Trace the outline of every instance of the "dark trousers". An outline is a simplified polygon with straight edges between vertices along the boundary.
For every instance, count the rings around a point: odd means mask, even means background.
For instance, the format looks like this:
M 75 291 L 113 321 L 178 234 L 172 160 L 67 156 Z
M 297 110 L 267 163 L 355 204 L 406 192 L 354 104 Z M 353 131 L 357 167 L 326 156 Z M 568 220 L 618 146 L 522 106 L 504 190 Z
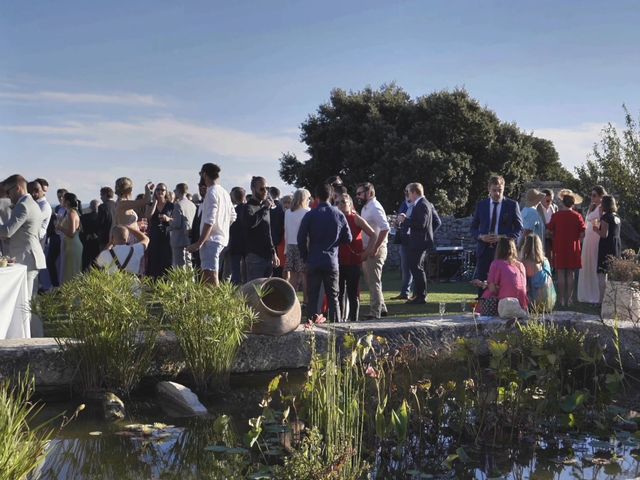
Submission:
M 360 274 L 360 265 L 340 265 L 339 270 L 339 303 L 344 320 L 353 321 L 357 321 L 359 316 L 359 298 L 358 294 Z M 345 316 L 348 311 L 348 318 Z
M 245 260 L 245 256 L 242 254 L 229 254 L 230 263 L 231 271 L 231 282 L 235 285 L 240 285 L 244 283 L 247 276 L 246 269 Z
M 61 243 L 60 238 L 56 233 L 49 238 L 49 246 L 46 259 L 46 264 L 50 279 L 51 285 L 54 287 L 59 287 L 60 283 L 57 266 L 57 262 L 60 255 L 61 249 Z
M 413 278 L 414 287 L 413 285 L 414 296 L 419 299 L 426 299 L 426 275 L 424 266 L 426 250 L 422 249 L 407 249 L 407 262 Z
M 486 246 L 482 253 L 478 252 L 476 254 L 476 268 L 474 274 L 474 279 L 478 279 L 484 281 L 487 279 L 489 269 L 491 264 L 495 257 L 496 248 L 491 246 Z M 484 291 L 483 289 L 479 288 L 478 291 L 478 297 L 480 297 Z
M 325 293 L 327 297 L 329 309 L 328 316 L 328 320 L 332 322 L 337 322 L 341 320 L 340 307 L 338 298 L 339 296 L 339 274 L 338 270 L 328 270 L 313 268 L 307 268 L 307 284 L 308 292 L 307 315 L 310 318 L 319 313 L 318 307 L 321 285 L 324 286 Z

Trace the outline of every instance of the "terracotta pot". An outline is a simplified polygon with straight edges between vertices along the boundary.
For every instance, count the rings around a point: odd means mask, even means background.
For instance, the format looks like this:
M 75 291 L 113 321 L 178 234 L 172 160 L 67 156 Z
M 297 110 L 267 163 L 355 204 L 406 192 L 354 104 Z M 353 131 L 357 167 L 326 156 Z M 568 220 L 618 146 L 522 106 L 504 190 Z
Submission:
M 613 281 L 607 281 L 602 305 L 601 314 L 602 318 L 607 319 L 612 319 L 616 318 L 621 321 L 630 321 L 636 323 L 640 322 L 640 290 L 636 287 L 627 282 Z
M 241 291 L 246 296 L 248 304 L 258 313 L 258 321 L 253 325 L 251 333 L 279 336 L 295 330 L 301 321 L 301 307 L 294 289 L 288 282 L 280 278 L 260 278 L 249 282 L 242 286 Z

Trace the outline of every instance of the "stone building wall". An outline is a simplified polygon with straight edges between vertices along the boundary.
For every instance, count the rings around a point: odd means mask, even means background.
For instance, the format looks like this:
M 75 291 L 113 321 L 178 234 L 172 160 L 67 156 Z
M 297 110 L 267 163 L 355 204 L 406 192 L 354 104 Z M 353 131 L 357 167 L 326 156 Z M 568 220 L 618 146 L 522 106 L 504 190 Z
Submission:
M 476 244 L 475 240 L 471 238 L 469 231 L 472 218 L 471 216 L 467 217 L 458 218 L 451 216 L 441 216 L 442 224 L 435 235 L 436 246 L 462 246 L 466 249 L 475 250 Z M 399 245 L 393 244 L 393 237 L 389 238 L 387 261 L 385 263 L 385 268 L 399 268 L 400 264 Z M 394 222 L 390 221 L 391 225 Z

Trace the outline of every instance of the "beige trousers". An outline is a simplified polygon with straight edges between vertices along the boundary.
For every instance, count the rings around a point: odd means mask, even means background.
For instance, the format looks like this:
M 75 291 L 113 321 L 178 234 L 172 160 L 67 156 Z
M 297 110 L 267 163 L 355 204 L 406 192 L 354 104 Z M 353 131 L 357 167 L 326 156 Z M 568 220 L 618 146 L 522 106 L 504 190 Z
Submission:
M 370 315 L 376 318 L 380 318 L 382 311 L 386 312 L 387 308 L 384 299 L 381 280 L 383 267 L 387 256 L 387 245 L 385 244 L 380 247 L 376 256 L 368 258 L 362 265 L 364 276 L 370 292 Z

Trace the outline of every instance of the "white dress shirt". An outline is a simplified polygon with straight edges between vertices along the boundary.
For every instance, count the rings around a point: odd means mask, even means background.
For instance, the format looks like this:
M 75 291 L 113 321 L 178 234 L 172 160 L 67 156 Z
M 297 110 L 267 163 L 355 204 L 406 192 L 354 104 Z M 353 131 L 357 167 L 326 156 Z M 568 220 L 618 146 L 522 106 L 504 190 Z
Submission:
M 377 237 L 379 237 L 380 232 L 389 230 L 390 228 L 385 211 L 381 204 L 380 204 L 374 196 L 366 203 L 362 209 L 361 216 L 372 228 L 375 232 Z M 366 249 L 371 238 L 367 235 L 363 235 L 363 245 Z M 380 245 L 382 246 L 386 245 L 387 239 L 385 238 L 384 242 Z

